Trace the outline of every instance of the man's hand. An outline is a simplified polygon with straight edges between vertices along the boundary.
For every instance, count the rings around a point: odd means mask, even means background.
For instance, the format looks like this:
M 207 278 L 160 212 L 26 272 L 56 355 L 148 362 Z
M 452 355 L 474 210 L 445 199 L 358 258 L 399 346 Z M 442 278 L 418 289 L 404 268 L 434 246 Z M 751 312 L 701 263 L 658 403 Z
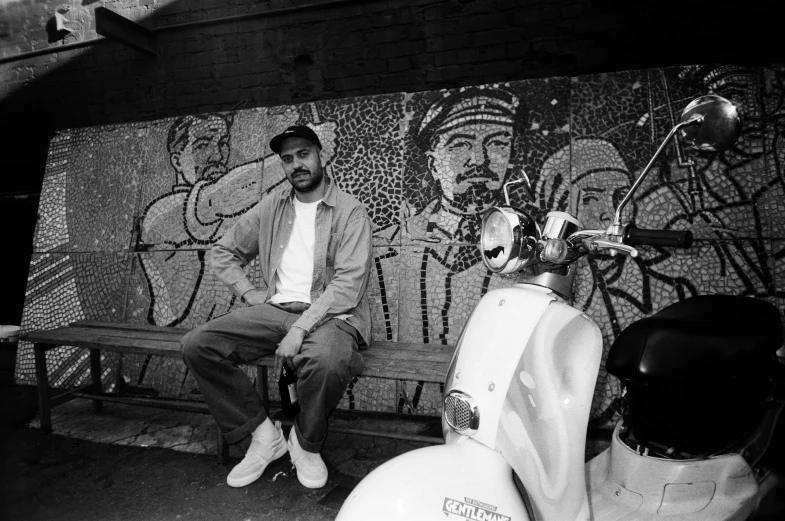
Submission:
M 248 306 L 252 306 L 264 304 L 266 297 L 266 291 L 256 288 L 248 291 L 243 294 L 242 298 Z
M 294 370 L 294 366 L 292 360 L 295 355 L 299 353 L 304 339 L 306 335 L 306 330 L 293 326 L 289 330 L 285 337 L 281 341 L 275 353 L 275 375 L 279 374 L 284 363 L 291 369 Z

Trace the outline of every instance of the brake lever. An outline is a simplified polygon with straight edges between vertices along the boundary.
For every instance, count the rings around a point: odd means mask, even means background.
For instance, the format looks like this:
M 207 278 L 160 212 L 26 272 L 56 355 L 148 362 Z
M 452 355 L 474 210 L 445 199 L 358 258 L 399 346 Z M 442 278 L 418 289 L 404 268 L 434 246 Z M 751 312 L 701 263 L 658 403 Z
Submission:
M 609 253 L 612 257 L 620 253 L 629 255 L 629 256 L 634 258 L 638 256 L 638 250 L 631 246 L 605 239 L 594 239 L 589 241 L 589 250 L 596 251 L 602 248 L 609 250 Z

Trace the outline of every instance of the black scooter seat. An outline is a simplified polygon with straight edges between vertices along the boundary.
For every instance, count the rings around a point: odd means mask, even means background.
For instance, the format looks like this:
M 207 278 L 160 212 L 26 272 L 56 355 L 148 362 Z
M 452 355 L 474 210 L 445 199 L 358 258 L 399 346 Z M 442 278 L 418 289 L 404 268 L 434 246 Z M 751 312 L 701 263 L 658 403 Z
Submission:
M 782 344 L 783 331 L 779 310 L 764 300 L 735 296 L 709 295 L 695 297 L 678 302 L 628 326 L 613 343 L 606 362 L 606 369 L 621 380 L 629 407 L 625 418 L 636 440 L 641 444 L 655 443 L 688 454 L 710 454 L 727 449 L 753 429 L 761 417 L 764 402 L 771 389 L 770 378 L 777 363 L 775 353 Z
M 677 302 L 648 317 L 635 322 L 625 329 L 612 345 L 606 364 L 607 370 L 618 377 L 641 382 L 664 381 L 707 381 L 726 380 L 738 375 L 752 360 L 768 358 L 781 347 L 783 338 L 782 322 L 777 308 L 765 301 L 753 298 L 723 295 L 703 295 Z

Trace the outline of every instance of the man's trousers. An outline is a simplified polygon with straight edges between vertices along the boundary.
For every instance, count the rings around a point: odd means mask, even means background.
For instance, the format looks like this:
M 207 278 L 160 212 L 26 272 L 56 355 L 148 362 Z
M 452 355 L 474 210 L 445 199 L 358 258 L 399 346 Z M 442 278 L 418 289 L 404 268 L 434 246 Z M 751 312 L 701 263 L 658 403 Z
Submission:
M 216 318 L 189 332 L 182 339 L 183 359 L 193 374 L 210 411 L 228 443 L 237 443 L 251 434 L 267 417 L 260 397 L 248 376 L 238 365 L 251 363 L 274 352 L 279 344 L 301 313 L 291 313 L 268 304 L 242 308 Z M 338 404 L 349 381 L 361 373 L 364 365 L 358 350 L 359 334 L 354 327 L 339 319 L 329 319 L 306 335 L 300 353 L 292 359 L 298 375 L 297 394 L 300 410 L 294 422 L 300 447 L 309 452 L 320 452 L 327 432 L 327 418 Z

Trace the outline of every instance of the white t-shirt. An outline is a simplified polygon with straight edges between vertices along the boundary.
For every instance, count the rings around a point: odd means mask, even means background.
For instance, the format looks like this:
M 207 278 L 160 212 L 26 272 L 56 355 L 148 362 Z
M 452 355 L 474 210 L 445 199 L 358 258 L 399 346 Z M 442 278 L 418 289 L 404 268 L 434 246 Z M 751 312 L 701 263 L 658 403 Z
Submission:
M 270 301 L 274 303 L 291 302 L 295 301 L 311 303 L 310 294 L 312 283 L 314 264 L 315 226 L 316 213 L 318 205 L 321 200 L 311 203 L 302 203 L 294 196 L 295 217 L 291 237 L 282 255 L 281 262 L 276 272 L 275 283 L 276 292 Z

